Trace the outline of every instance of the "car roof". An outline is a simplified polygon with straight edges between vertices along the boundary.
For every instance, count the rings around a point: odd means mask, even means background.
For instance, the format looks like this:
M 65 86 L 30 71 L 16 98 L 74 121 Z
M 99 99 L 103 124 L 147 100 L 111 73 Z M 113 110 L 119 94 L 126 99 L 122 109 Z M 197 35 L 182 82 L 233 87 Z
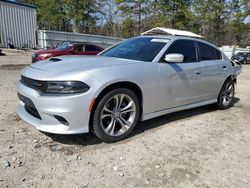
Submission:
M 93 45 L 97 46 L 95 44 L 84 42 L 72 42 L 74 43 L 69 43 L 73 45 L 80 44 L 86 44 Z
M 74 45 L 83 44 L 88 45 L 92 45 L 103 49 L 104 48 L 98 45 L 86 42 L 74 42 L 69 44 Z

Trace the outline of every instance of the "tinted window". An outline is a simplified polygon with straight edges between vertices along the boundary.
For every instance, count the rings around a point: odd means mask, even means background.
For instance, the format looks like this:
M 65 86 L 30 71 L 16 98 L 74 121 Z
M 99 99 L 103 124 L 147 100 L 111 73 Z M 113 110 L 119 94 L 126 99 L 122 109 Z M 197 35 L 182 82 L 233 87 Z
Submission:
M 134 38 L 126 40 L 125 41 L 120 43 L 112 48 L 102 53 L 101 55 L 111 57 L 116 57 L 120 58 L 136 60 L 143 61 L 152 61 L 169 40 L 168 39 L 164 39 L 148 37 L 141 37 L 137 38 Z
M 102 51 L 102 49 L 96 46 L 96 51 Z
M 182 62 L 195 62 L 196 60 L 196 54 L 195 45 L 193 41 L 189 40 L 177 40 L 171 45 L 165 54 L 163 58 L 164 58 L 166 54 L 174 53 L 178 53 L 183 55 L 184 57 L 184 61 Z
M 95 46 L 93 45 L 86 45 L 85 50 L 88 51 L 97 51 Z
M 85 51 L 83 49 L 83 45 L 75 45 L 74 50 L 76 52 L 80 52 Z
M 202 61 L 207 60 L 217 60 L 221 59 L 221 52 L 213 47 L 208 45 L 204 43 L 198 42 L 199 49 L 200 55 L 200 59 L 201 61 L 204 60 Z
M 235 55 L 237 55 L 246 57 L 250 57 L 250 53 L 242 52 L 240 52 Z

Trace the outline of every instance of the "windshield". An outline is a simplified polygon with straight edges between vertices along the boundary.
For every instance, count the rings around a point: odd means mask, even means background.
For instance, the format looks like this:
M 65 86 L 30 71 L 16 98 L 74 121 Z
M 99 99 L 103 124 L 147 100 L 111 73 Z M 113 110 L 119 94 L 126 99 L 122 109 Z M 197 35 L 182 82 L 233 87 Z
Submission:
M 73 45 L 68 42 L 64 42 L 64 43 L 55 49 L 60 50 L 65 50 L 71 46 Z
M 100 55 L 110 57 L 114 57 L 127 59 L 143 61 L 152 61 L 169 40 L 170 39 L 165 39 L 149 37 L 138 37 L 140 38 L 135 38 L 129 39 L 100 54 Z

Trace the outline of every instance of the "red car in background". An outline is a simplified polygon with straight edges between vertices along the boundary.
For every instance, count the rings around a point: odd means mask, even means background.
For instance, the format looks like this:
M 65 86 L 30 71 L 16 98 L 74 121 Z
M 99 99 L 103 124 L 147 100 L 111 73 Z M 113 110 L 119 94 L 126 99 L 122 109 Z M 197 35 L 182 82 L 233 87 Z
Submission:
M 103 49 L 102 47 L 95 45 L 87 43 L 72 43 L 66 42 L 59 46 L 59 47 L 54 49 L 42 50 L 35 52 L 32 56 L 32 63 L 42 60 L 52 57 L 66 55 L 95 55 L 102 51 Z

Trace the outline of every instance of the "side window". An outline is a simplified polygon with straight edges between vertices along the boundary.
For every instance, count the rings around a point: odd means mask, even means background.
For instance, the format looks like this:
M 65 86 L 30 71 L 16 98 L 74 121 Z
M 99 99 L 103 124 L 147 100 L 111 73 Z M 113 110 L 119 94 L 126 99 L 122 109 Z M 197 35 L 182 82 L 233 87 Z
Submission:
M 96 51 L 100 52 L 101 50 L 102 52 L 101 48 L 97 47 L 96 46 Z
M 172 53 L 178 53 L 183 55 L 184 57 L 184 61 L 182 62 L 196 62 L 197 60 L 196 55 L 196 51 L 194 41 L 188 40 L 177 40 L 170 46 L 164 55 L 163 58 L 164 60 L 165 55 Z
M 86 51 L 97 51 L 95 46 L 93 45 L 86 45 Z
M 219 50 L 215 49 L 216 51 L 216 58 L 217 60 L 221 60 L 222 58 L 221 52 Z
M 210 60 L 219 60 L 223 57 L 221 57 L 221 52 L 213 47 L 208 45 L 204 43 L 198 42 L 199 49 L 200 59 L 201 61 Z
M 83 50 L 83 45 L 77 45 L 74 47 L 75 51 L 76 52 L 82 52 Z

